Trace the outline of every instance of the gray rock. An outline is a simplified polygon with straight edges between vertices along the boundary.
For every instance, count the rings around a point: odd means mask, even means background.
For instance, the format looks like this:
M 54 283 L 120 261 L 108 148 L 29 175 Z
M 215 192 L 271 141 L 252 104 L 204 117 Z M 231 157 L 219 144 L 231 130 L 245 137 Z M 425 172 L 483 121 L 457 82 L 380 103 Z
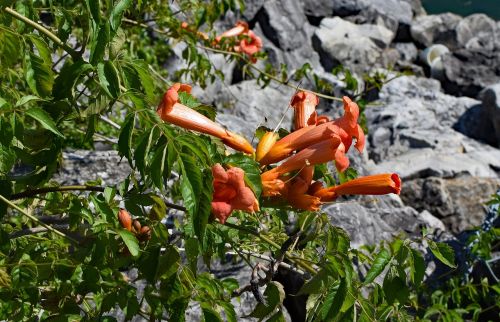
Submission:
M 243 13 L 243 17 L 248 21 L 253 20 L 258 12 L 262 7 L 265 2 L 265 0 L 250 0 L 244 2 L 245 6 L 245 9 Z
M 418 56 L 418 50 L 414 43 L 409 42 L 411 43 L 396 43 L 393 45 L 400 55 L 401 60 L 407 62 L 415 62 Z
M 475 105 L 466 111 L 460 118 L 453 128 L 467 136 L 487 143 L 493 146 L 498 146 L 499 141 L 494 128 L 494 122 L 495 118 L 499 118 L 495 114 L 484 105 Z
M 500 179 L 494 178 L 483 178 L 467 176 L 460 176 L 456 178 L 446 178 L 431 177 L 423 179 L 408 180 L 404 182 L 401 197 L 405 203 L 420 211 L 427 210 L 442 220 L 446 226 L 450 228 L 452 232 L 457 233 L 472 226 L 476 226 L 481 224 L 485 217 L 486 211 L 484 204 L 490 200 L 491 196 L 500 186 Z
M 500 51 L 466 50 L 459 50 L 452 53 L 442 56 L 444 72 L 444 78 L 442 82 L 443 89 L 448 93 L 457 96 L 464 96 L 476 97 L 481 90 L 490 85 L 500 82 Z
M 412 22 L 410 31 L 413 39 L 424 48 L 436 43 L 444 44 L 451 49 L 455 49 L 459 46 L 456 37 L 456 28 L 462 18 L 456 14 L 448 13 L 436 15 L 419 16 Z
M 500 44 L 496 43 L 496 39 L 495 36 L 498 31 L 495 21 L 484 14 L 473 14 L 462 19 L 456 26 L 457 42 L 460 47 L 468 49 L 483 50 L 492 51 Z
M 96 151 L 77 150 L 71 151 L 63 152 L 63 161 L 60 169 L 53 179 L 62 185 L 81 185 L 88 181 L 102 180 L 102 185 L 115 185 L 123 181 L 126 177 L 130 173 L 131 169 L 126 159 L 121 160 L 121 158 L 116 151 L 112 150 L 108 151 Z
M 439 226 L 439 220 L 426 212 L 422 215 L 416 210 L 410 207 L 404 205 L 400 198 L 396 195 L 388 195 L 384 196 L 368 196 L 343 202 L 337 202 L 323 208 L 322 210 L 330 216 L 332 224 L 341 227 L 347 231 L 351 239 L 351 243 L 353 247 L 357 247 L 368 244 L 374 244 L 385 239 L 391 239 L 395 236 L 403 232 L 418 235 L 420 232 L 420 226 L 426 226 L 432 228 Z
M 316 30 L 313 40 L 313 44 L 320 55 L 321 62 L 325 70 L 330 70 L 337 65 L 341 64 L 353 69 L 357 72 L 367 71 L 383 61 L 383 49 L 389 45 L 394 37 L 394 33 L 382 26 L 372 25 L 357 25 L 337 17 L 333 18 L 326 18 L 322 20 L 319 29 Z
M 452 177 L 462 173 L 469 173 L 470 175 L 496 178 L 500 169 L 500 150 L 472 139 L 456 131 L 452 127 L 467 111 L 481 102 L 465 97 L 453 97 L 440 92 L 439 82 L 435 80 L 410 76 L 403 76 L 387 84 L 380 93 L 380 106 L 366 108 L 367 123 L 370 133 L 368 137 L 368 150 L 370 157 L 376 162 L 368 168 L 373 172 L 398 172 L 403 179 L 433 176 L 444 177 Z
M 485 88 L 479 95 L 482 100 L 484 110 L 485 118 L 491 121 L 495 136 L 491 135 L 494 146 L 500 147 L 500 83 Z
M 264 3 L 263 10 L 259 12 L 257 19 L 267 39 L 271 40 L 275 46 L 285 51 L 289 51 L 300 47 L 309 42 L 308 35 L 305 27 L 308 23 L 306 16 L 303 12 L 299 0 L 269 0 Z
M 215 98 L 214 104 L 222 113 L 217 114 L 217 120 L 226 126 L 231 130 L 241 133 L 249 140 L 253 137 L 256 129 L 260 126 L 266 126 L 270 128 L 275 128 L 278 124 L 284 112 L 285 117 L 280 127 L 288 129 L 291 127 L 291 122 L 292 112 L 288 107 L 289 101 L 295 90 L 282 86 L 275 89 L 272 85 L 263 89 L 258 85 L 256 81 L 244 81 L 237 84 L 222 88 L 222 90 Z

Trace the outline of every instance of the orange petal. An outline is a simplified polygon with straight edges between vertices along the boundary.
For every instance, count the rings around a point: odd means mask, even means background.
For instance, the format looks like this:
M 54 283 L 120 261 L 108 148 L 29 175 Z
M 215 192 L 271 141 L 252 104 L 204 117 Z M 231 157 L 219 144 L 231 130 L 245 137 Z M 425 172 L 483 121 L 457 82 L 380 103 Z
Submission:
M 256 161 L 260 160 L 266 155 L 276 142 L 280 136 L 276 133 L 271 131 L 272 132 L 266 132 L 261 139 L 257 147 L 256 154 Z
M 360 153 L 363 149 L 365 144 L 365 138 L 364 133 L 360 126 L 357 124 L 359 116 L 359 109 L 358 105 L 346 96 L 343 97 L 344 109 L 344 114 L 341 118 L 334 120 L 334 124 L 338 125 L 340 127 L 351 137 L 355 137 L 357 141 L 355 147 Z M 351 144 L 346 144 L 346 152 L 349 148 Z
M 333 188 L 334 192 L 338 195 L 346 195 L 350 194 L 359 195 L 359 194 L 366 195 L 380 195 L 392 193 L 399 194 L 401 189 L 401 178 L 395 173 L 386 173 L 384 174 L 380 174 L 368 176 L 360 177 L 337 186 Z
M 328 162 L 332 160 L 336 160 L 336 165 L 339 171 L 343 171 L 349 166 L 349 161 L 345 155 L 345 150 L 344 146 L 338 137 L 332 137 L 310 146 L 302 150 L 289 158 L 277 167 L 262 174 L 262 177 L 267 179 L 277 175 L 279 176 L 292 171 L 301 169 L 305 167 Z
M 234 27 L 226 31 L 220 35 L 216 37 L 216 42 L 221 42 L 222 38 L 226 38 L 235 37 L 240 35 L 249 31 L 248 25 L 246 22 L 242 21 L 238 21 Z
M 222 201 L 212 201 L 211 206 L 211 211 L 214 216 L 222 223 L 224 224 L 225 223 L 227 219 L 231 214 L 233 209 L 229 203 Z
M 328 122 L 317 126 L 308 126 L 293 132 L 283 138 L 276 143 L 260 162 L 260 164 L 265 165 L 278 162 L 286 158 L 294 151 L 299 151 L 307 147 L 327 139 L 334 137 L 340 138 L 344 144 L 346 146 L 351 144 L 351 137 L 341 128 L 332 122 Z
M 249 30 L 245 35 L 251 38 L 249 39 L 242 39 L 242 40 L 239 45 L 241 51 L 251 57 L 256 53 L 259 52 L 262 47 L 262 41 L 253 31 Z
M 294 131 L 310 125 L 315 125 L 317 116 L 316 107 L 319 103 L 318 97 L 314 93 L 304 91 L 300 91 L 293 96 L 291 103 L 294 109 Z
M 285 195 L 286 193 L 286 188 L 287 188 L 284 181 L 280 179 L 274 179 L 270 180 L 262 180 L 262 196 L 265 197 L 270 197 L 274 196 Z

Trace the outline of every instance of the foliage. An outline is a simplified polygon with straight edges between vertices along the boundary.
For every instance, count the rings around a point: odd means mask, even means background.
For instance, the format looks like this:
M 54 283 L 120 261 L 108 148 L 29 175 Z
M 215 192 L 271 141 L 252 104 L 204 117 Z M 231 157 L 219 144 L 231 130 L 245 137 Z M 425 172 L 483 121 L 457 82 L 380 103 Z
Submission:
M 224 77 L 209 60 L 213 23 L 227 12 L 243 9 L 243 1 L 227 0 L 161 2 L 157 1 L 41 1 L 0 1 L 0 63 L 2 67 L 0 97 L 0 319 L 17 321 L 40 320 L 114 320 L 113 313 L 120 308 L 128 321 L 137 315 L 150 320 L 182 321 L 187 308 L 196 301 L 205 321 L 237 320 L 232 298 L 239 296 L 240 285 L 233 278 L 220 278 L 208 272 L 214 260 L 225 261 L 231 249 L 251 265 L 265 254 L 277 259 L 281 255 L 289 267 L 307 280 L 299 293 L 308 295 L 307 306 L 308 320 L 440 320 L 477 319 L 485 312 L 498 310 L 499 286 L 483 279 L 475 281 L 452 275 L 438 290 L 425 283 L 426 262 L 420 250 L 426 244 L 436 258 L 451 267 L 455 266 L 453 253 L 448 246 L 425 237 L 415 240 L 398 238 L 375 247 L 351 248 L 347 232 L 331 225 L 325 214 L 270 208 L 251 214 L 236 211 L 225 226 L 211 220 L 210 205 L 213 192 L 211 166 L 220 162 L 245 169 L 245 181 L 258 197 L 262 190 L 258 167 L 252 159 L 241 154 L 226 155 L 219 139 L 186 131 L 161 121 L 151 106 L 156 106 L 171 81 L 187 78 L 202 87 Z M 102 182 L 89 182 L 76 186 L 59 186 L 54 180 L 55 173 L 62 165 L 62 151 L 72 148 L 93 149 L 95 142 L 109 143 L 132 168 L 129 176 L 116 186 L 101 186 Z M 294 87 L 286 67 L 259 69 L 242 56 L 230 50 L 234 44 L 226 43 L 217 49 L 230 61 L 237 61 L 245 77 L 255 77 L 263 86 L 277 80 Z M 271 321 L 282 321 L 283 285 L 269 280 L 261 301 L 250 315 Z M 498 228 L 478 234 L 472 252 L 485 260 L 489 259 L 492 245 L 497 241 Z M 164 67 L 177 42 L 185 45 L 182 55 L 185 65 L 171 76 Z M 215 111 L 184 93 L 180 99 L 185 104 L 214 120 Z M 194 33 L 181 28 L 181 16 L 196 28 L 208 28 L 210 40 L 203 42 Z M 319 91 L 325 84 L 305 66 L 292 74 L 297 82 L 303 78 L 313 78 Z M 134 219 L 135 231 L 124 229 L 117 214 L 125 207 Z M 357 87 L 352 77 L 344 70 L 347 90 Z M 300 237 L 290 246 L 286 227 Z M 352 168 L 341 179 L 343 183 L 358 174 Z M 326 180 L 334 181 L 325 166 L 320 172 Z M 164 220 L 167 213 L 176 219 L 167 225 Z

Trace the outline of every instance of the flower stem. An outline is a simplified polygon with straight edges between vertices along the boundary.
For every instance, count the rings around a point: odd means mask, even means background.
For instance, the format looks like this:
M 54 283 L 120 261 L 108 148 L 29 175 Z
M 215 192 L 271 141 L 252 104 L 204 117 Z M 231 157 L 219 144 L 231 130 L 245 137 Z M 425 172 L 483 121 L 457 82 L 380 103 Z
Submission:
M 25 216 L 32 220 L 36 222 L 50 231 L 58 235 L 67 239 L 71 242 L 78 245 L 78 241 L 65 234 L 49 225 L 44 223 L 41 221 L 36 217 L 30 214 L 23 209 L 13 203 L 9 200 L 4 197 L 4 196 L 0 195 L 0 200 L 7 204 L 10 207 L 15 209 Z
M 73 59 L 79 58 L 79 54 L 74 49 L 67 45 L 59 38 L 53 33 L 41 25 L 26 17 L 20 14 L 16 11 L 8 7 L 4 7 L 4 11 L 12 16 L 17 19 L 23 22 L 37 30 L 41 33 L 45 35 L 53 41 L 57 46 L 61 47 L 69 54 L 70 54 Z

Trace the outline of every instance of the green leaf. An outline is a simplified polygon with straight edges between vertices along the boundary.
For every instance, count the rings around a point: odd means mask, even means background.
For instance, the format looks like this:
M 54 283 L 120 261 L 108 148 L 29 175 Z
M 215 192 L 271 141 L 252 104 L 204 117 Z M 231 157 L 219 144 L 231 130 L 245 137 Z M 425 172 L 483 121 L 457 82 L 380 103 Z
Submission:
M 126 117 L 120 132 L 118 143 L 118 151 L 122 157 L 126 157 L 130 165 L 132 166 L 131 147 L 131 143 L 133 135 L 134 128 L 135 122 L 135 114 L 131 113 Z
M 218 312 L 206 305 L 202 305 L 203 319 L 203 321 L 208 322 L 221 322 L 223 321 Z
M 330 321 L 334 319 L 340 312 L 340 310 L 345 299 L 347 294 L 347 284 L 345 279 L 343 277 L 339 283 L 335 283 L 333 287 L 328 290 L 327 296 L 325 300 L 321 309 L 322 317 L 324 321 Z
M 86 0 L 86 2 L 88 9 L 91 14 L 92 20 L 94 20 L 97 25 L 99 24 L 100 20 L 100 1 L 98 0 Z
M 391 257 L 390 253 L 386 249 L 382 249 L 377 255 L 375 258 L 371 267 L 367 274 L 363 284 L 366 285 L 374 281 L 376 277 L 380 275 L 386 267 L 387 265 L 390 261 Z
M 390 269 L 388 273 L 385 277 L 383 284 L 384 293 L 388 303 L 391 304 L 397 299 L 401 305 L 404 305 L 409 295 L 409 290 L 405 282 L 397 273 L 394 269 Z
M 25 112 L 26 114 L 36 120 L 46 129 L 63 138 L 64 138 L 63 134 L 58 130 L 55 123 L 49 114 L 42 109 L 38 107 L 33 107 Z
M 120 94 L 120 83 L 117 69 L 115 67 L 112 62 L 108 60 L 104 62 L 100 62 L 97 67 L 99 82 L 101 86 L 110 97 L 116 99 Z
M 15 106 L 17 107 L 22 106 L 30 102 L 35 101 L 40 101 L 44 100 L 38 97 L 39 96 L 31 95 L 26 95 L 28 96 L 24 96 L 16 102 Z
M 140 248 L 139 247 L 139 243 L 135 236 L 130 232 L 126 230 L 122 229 L 118 230 L 118 233 L 124 242 L 132 256 L 135 257 L 139 255 Z
M 91 40 L 90 51 L 90 57 L 89 59 L 90 63 L 94 65 L 103 59 L 105 52 L 107 46 L 108 46 L 110 34 L 110 27 L 108 22 L 104 22 L 94 31 L 93 35 L 93 39 Z
M 425 273 L 425 268 L 426 270 L 424 259 L 421 253 L 414 249 L 411 249 L 412 261 L 413 264 L 410 271 L 412 280 L 415 286 L 418 287 L 422 281 L 424 277 Z
M 130 65 L 130 67 L 134 68 L 138 75 L 140 79 L 142 87 L 145 93 L 148 100 L 152 101 L 156 99 L 155 94 L 155 88 L 154 81 L 149 70 L 147 65 L 144 61 L 140 60 L 134 60 Z
M 162 189 L 163 185 L 163 173 L 165 169 L 168 151 L 167 144 L 162 145 L 155 153 L 153 157 L 150 170 L 151 172 L 151 179 L 157 188 Z
M 25 74 L 27 82 L 31 90 L 39 96 L 42 97 L 46 97 L 50 96 L 54 82 L 54 75 L 51 69 L 51 62 L 44 62 L 44 60 L 30 51 L 25 57 Z
M 455 261 L 454 254 L 453 250 L 448 244 L 439 242 L 435 242 L 431 240 L 427 240 L 429 245 L 430 250 L 431 250 L 435 257 L 441 261 L 444 264 L 452 268 L 455 268 L 456 266 L 454 262 Z
M 264 293 L 264 296 L 266 300 L 266 304 L 258 303 L 254 310 L 249 316 L 257 318 L 262 319 L 272 313 L 278 306 L 282 304 L 285 297 L 284 287 L 279 282 L 273 281 L 268 284 L 266 289 Z
M 305 282 L 301 288 L 298 293 L 298 295 L 309 294 L 318 294 L 322 292 L 325 285 L 327 285 L 328 281 L 328 277 L 327 270 L 323 269 L 321 269 L 318 273 L 314 275 L 311 279 Z
M 195 109 L 199 106 L 201 105 L 197 100 L 197 99 L 190 94 L 186 92 L 180 92 L 179 91 L 178 96 L 180 103 L 190 108 Z
M 346 231 L 338 227 L 329 227 L 328 233 L 327 248 L 328 253 L 336 252 L 341 253 L 345 253 L 349 250 L 350 246 L 350 240 L 348 235 Z
M 73 96 L 73 89 L 81 75 L 93 70 L 92 65 L 87 63 L 81 59 L 73 63 L 69 62 L 71 61 L 66 62 L 55 81 L 52 91 L 52 96 L 57 99 L 69 98 Z
M 259 166 L 257 162 L 251 158 L 241 153 L 237 153 L 229 156 L 224 160 L 224 163 L 232 166 L 241 168 L 245 173 L 245 181 L 248 186 L 252 189 L 258 199 L 262 191 L 262 185 Z
M 0 177 L 7 175 L 16 162 L 16 155 L 14 151 L 7 146 L 4 146 L 0 145 Z
M 132 1 L 133 0 L 120 0 L 115 6 L 112 11 L 110 17 L 111 26 L 112 30 L 116 32 L 120 25 L 124 11 L 131 5 Z

